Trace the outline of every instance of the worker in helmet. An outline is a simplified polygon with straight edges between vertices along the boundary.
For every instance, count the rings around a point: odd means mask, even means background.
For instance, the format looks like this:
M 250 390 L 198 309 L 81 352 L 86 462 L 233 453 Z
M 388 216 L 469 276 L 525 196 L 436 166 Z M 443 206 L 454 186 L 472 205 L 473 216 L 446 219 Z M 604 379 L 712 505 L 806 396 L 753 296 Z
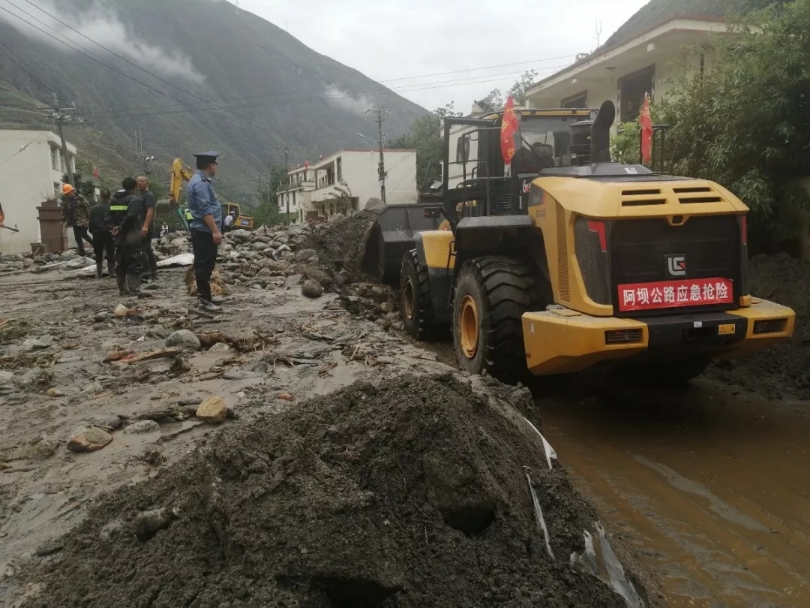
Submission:
M 63 225 L 72 228 L 79 255 L 85 257 L 84 240 L 92 247 L 94 243 L 88 233 L 90 214 L 90 206 L 88 202 L 81 194 L 77 193 L 74 187 L 70 183 L 62 185 L 62 209 Z

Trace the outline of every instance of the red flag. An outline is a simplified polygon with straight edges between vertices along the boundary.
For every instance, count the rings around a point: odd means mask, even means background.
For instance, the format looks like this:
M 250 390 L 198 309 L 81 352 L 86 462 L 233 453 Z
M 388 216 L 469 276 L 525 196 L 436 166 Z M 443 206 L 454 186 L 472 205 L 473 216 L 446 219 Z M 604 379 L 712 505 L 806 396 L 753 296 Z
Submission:
M 305 160 L 304 166 L 307 170 L 309 166 L 309 164 L 308 160 Z
M 501 128 L 501 149 L 503 158 L 506 165 L 510 164 L 516 152 L 515 145 L 515 135 L 519 129 L 518 117 L 514 109 L 514 103 L 511 95 L 509 96 L 505 105 Z
M 649 95 L 645 93 L 645 99 L 640 113 L 639 121 L 641 128 L 641 149 L 642 159 L 644 163 L 649 163 L 652 158 L 652 150 L 653 128 L 650 111 L 650 100 Z
M 99 172 L 98 168 L 94 166 L 93 170 L 93 174 L 94 178 L 99 178 Z

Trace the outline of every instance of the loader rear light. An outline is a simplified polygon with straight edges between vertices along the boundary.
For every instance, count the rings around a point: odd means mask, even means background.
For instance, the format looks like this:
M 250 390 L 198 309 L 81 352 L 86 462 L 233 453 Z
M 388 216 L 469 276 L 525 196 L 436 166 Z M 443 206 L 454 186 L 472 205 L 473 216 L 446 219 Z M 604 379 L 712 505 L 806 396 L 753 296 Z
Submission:
M 587 220 L 587 226 L 590 231 L 595 233 L 598 235 L 601 252 L 607 252 L 607 244 L 606 227 L 605 222 L 599 221 Z
M 783 332 L 787 324 L 787 319 L 772 319 L 755 321 L 753 331 L 755 335 L 769 334 L 774 333 L 779 333 Z
M 643 339 L 643 333 L 641 329 L 625 329 L 621 330 L 609 330 L 605 331 L 605 344 L 607 345 L 630 344 L 641 343 Z

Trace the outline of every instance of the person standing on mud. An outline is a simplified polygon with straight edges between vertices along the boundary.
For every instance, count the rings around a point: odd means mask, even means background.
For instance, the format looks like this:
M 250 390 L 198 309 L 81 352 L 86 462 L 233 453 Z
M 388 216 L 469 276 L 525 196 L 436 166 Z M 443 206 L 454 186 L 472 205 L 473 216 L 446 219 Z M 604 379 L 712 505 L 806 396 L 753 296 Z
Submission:
M 221 310 L 217 304 L 222 303 L 221 299 L 212 297 L 210 281 L 216 262 L 218 247 L 222 241 L 223 218 L 221 206 L 212 187 L 211 181 L 217 170 L 219 152 L 212 151 L 195 155 L 197 170 L 195 174 L 189 181 L 187 188 L 187 210 L 191 217 L 190 228 L 194 260 L 194 270 L 200 307 L 208 312 L 217 312 Z
M 152 282 L 157 282 L 157 261 L 152 247 L 153 225 L 156 203 L 156 198 L 149 188 L 149 181 L 147 177 L 140 175 L 137 179 L 137 189 L 140 194 L 145 212 L 146 213 L 141 232 L 143 241 L 142 242 L 143 261 L 144 279 L 151 278 Z
M 125 178 L 122 183 L 123 189 L 116 193 L 110 206 L 110 211 L 106 222 L 114 238 L 116 249 L 115 253 L 116 271 L 116 277 L 120 295 L 135 295 L 139 297 L 149 297 L 140 291 L 142 260 L 142 240 L 141 231 L 145 216 L 142 199 L 136 191 L 137 183 L 134 178 Z
M 112 277 L 115 275 L 115 267 L 114 254 L 115 250 L 113 237 L 107 225 L 107 218 L 110 212 L 110 201 L 111 195 L 110 191 L 105 189 L 100 194 L 101 201 L 90 209 L 89 228 L 92 235 L 95 258 L 97 269 L 97 278 L 101 279 L 103 275 L 103 262 L 105 251 L 106 253 L 109 276 Z
M 90 206 L 86 199 L 80 194 L 77 193 L 74 187 L 70 184 L 64 184 L 62 188 L 62 208 L 63 224 L 73 229 L 74 238 L 76 242 L 79 255 L 85 257 L 84 240 L 92 247 L 94 243 L 88 233 Z

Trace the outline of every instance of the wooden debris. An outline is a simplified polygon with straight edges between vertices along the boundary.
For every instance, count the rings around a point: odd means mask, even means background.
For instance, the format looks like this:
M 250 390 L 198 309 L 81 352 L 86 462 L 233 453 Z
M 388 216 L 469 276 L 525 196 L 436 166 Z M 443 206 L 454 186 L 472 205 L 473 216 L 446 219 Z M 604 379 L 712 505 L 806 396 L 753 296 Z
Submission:
M 125 364 L 130 364 L 159 359 L 164 358 L 173 358 L 183 353 L 183 348 L 167 348 L 156 351 L 146 352 L 120 359 L 119 362 Z

